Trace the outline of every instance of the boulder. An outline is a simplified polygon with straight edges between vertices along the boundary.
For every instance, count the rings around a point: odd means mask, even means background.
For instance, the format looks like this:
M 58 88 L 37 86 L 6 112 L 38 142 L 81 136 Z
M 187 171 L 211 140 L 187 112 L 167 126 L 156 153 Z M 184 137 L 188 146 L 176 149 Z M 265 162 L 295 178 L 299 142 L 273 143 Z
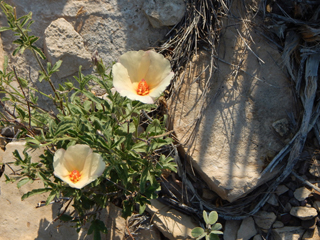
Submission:
M 244 196 L 254 189 L 274 176 L 277 171 L 261 176 L 261 172 L 268 163 L 268 159 L 272 158 L 285 144 L 285 140 L 274 134 L 272 123 L 277 119 L 282 118 L 286 115 L 286 111 L 292 111 L 292 97 L 290 87 L 283 72 L 276 65 L 273 59 L 281 60 L 278 52 L 266 44 L 263 39 L 255 34 L 256 45 L 252 46 L 266 63 L 260 65 L 255 57 L 246 52 L 245 47 L 236 43 L 230 46 L 225 46 L 227 55 L 223 61 L 232 62 L 239 61 L 230 48 L 240 48 L 243 53 L 244 60 L 242 65 L 245 72 L 239 71 L 236 81 L 233 74 L 236 68 L 221 62 L 219 68 L 220 74 L 211 75 L 209 92 L 205 100 L 200 99 L 206 88 L 205 80 L 209 75 L 209 69 L 205 70 L 210 64 L 210 54 L 206 51 L 200 51 L 191 63 L 192 69 L 187 68 L 185 80 L 177 94 L 172 97 L 170 103 L 172 126 L 184 147 L 183 154 L 188 154 L 194 167 L 208 184 L 210 188 L 219 194 L 222 198 L 232 202 Z M 229 43 L 233 41 L 235 33 L 229 33 L 224 41 Z M 207 104 L 204 112 L 200 111 L 203 104 Z M 271 73 L 268 68 L 274 69 Z
M 46 29 L 44 33 L 45 38 L 44 47 L 44 52 L 46 56 L 53 66 L 58 60 L 62 60 L 63 63 L 56 74 L 61 78 L 71 75 L 78 72 L 80 64 L 82 67 L 82 69 L 86 69 L 90 68 L 91 64 L 91 55 L 86 49 L 84 45 L 84 41 L 82 37 L 76 32 L 71 24 L 63 18 L 59 18 L 51 23 Z

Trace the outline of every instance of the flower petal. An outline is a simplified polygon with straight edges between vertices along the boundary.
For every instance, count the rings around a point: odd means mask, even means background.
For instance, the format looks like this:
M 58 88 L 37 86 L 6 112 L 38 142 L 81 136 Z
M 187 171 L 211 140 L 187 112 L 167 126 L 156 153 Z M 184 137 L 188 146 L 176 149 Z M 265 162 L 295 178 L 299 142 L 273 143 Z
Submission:
M 90 182 L 93 181 L 100 176 L 103 172 L 106 166 L 100 154 L 94 153 L 92 153 L 87 159 L 84 168 L 83 172 L 86 172 L 88 175 L 88 179 Z
M 158 98 L 161 94 L 167 87 L 170 83 L 173 77 L 174 77 L 174 73 L 172 72 L 171 72 L 157 85 L 159 86 L 157 86 L 151 90 L 149 96 L 153 97 L 154 98 Z
M 123 90 L 132 91 L 132 92 L 135 91 L 132 85 L 132 83 L 128 74 L 128 72 L 126 68 L 120 63 L 115 63 L 112 68 L 113 78 L 113 85 L 115 89 L 119 92 Z
M 171 70 L 171 66 L 169 60 L 168 60 L 162 55 L 153 51 L 147 51 L 150 61 L 149 69 L 145 77 L 145 79 L 150 88 L 151 89 L 152 89 L 158 86 L 163 79 L 164 79 L 170 74 Z
M 87 145 L 82 144 L 79 144 L 72 146 L 67 149 L 64 155 L 64 162 L 63 160 L 64 165 L 69 172 L 74 171 L 72 170 L 77 170 L 80 172 L 83 170 L 86 159 L 88 155 L 92 153 L 92 152 L 91 148 Z
M 140 67 L 143 56 L 145 53 L 145 52 L 141 50 L 139 51 L 130 51 L 120 56 L 119 62 L 126 68 L 129 76 L 132 82 L 139 82 L 141 79 L 138 78 L 141 77 L 141 75 L 145 76 L 145 75 Z M 145 62 L 146 58 L 142 61 Z
M 64 163 L 63 164 L 65 151 L 64 149 L 58 149 L 55 153 L 53 161 L 54 173 L 54 175 L 60 178 L 61 179 L 69 173 L 67 169 L 65 168 Z

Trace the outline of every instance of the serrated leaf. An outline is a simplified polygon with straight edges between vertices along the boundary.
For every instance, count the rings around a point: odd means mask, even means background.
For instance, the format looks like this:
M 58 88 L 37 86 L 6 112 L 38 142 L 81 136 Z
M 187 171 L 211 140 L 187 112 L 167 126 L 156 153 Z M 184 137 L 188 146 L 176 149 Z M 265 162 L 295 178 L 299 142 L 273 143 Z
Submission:
M 49 188 L 42 188 L 40 189 L 35 189 L 33 190 L 28 192 L 21 197 L 21 200 L 23 200 L 29 197 L 37 194 L 41 194 L 49 191 L 53 189 Z
M 218 213 L 215 211 L 211 211 L 209 214 L 209 216 L 207 220 L 206 222 L 205 220 L 206 223 L 211 225 L 215 223 L 216 223 L 216 222 L 218 219 Z
M 17 184 L 18 189 L 19 188 L 26 184 L 27 183 L 32 179 L 29 178 L 25 178 L 21 179 Z
M 204 229 L 200 227 L 196 227 L 192 229 L 191 233 L 192 237 L 201 237 L 199 236 L 203 235 L 204 231 Z

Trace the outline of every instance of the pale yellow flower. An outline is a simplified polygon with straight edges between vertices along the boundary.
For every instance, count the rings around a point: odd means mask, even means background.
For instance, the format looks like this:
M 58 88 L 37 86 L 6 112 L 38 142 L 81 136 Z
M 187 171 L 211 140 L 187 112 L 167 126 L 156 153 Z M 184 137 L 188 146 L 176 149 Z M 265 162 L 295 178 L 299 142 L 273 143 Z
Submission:
M 164 56 L 153 51 L 129 51 L 121 56 L 118 63 L 114 64 L 112 69 L 113 77 L 113 85 L 120 95 L 127 97 L 132 100 L 138 100 L 144 103 L 152 104 L 161 94 L 169 84 L 174 75 L 171 69 L 170 63 Z
M 74 188 L 80 189 L 82 188 L 96 179 L 102 174 L 105 168 L 105 164 L 100 154 L 96 153 L 93 153 L 92 149 L 89 146 L 81 144 L 77 144 L 68 148 L 67 150 L 59 149 L 55 152 L 53 165 L 54 169 L 54 175 Z

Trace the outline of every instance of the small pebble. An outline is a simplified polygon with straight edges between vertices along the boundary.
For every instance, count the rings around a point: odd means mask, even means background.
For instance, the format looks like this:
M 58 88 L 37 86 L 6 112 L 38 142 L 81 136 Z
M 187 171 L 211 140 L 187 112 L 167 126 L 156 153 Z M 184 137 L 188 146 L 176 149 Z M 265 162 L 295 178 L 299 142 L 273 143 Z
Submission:
M 13 138 L 14 136 L 14 127 L 10 126 L 11 127 L 6 127 L 2 128 L 1 133 L 2 136 L 9 137 Z
M 314 208 L 312 208 L 299 206 L 298 207 L 294 207 L 290 210 L 290 214 L 302 220 L 308 220 L 313 218 L 317 216 L 317 210 Z
M 303 201 L 307 198 L 308 198 L 311 193 L 311 191 L 305 187 L 299 187 L 301 188 L 297 188 L 294 192 L 294 197 L 299 201 Z

